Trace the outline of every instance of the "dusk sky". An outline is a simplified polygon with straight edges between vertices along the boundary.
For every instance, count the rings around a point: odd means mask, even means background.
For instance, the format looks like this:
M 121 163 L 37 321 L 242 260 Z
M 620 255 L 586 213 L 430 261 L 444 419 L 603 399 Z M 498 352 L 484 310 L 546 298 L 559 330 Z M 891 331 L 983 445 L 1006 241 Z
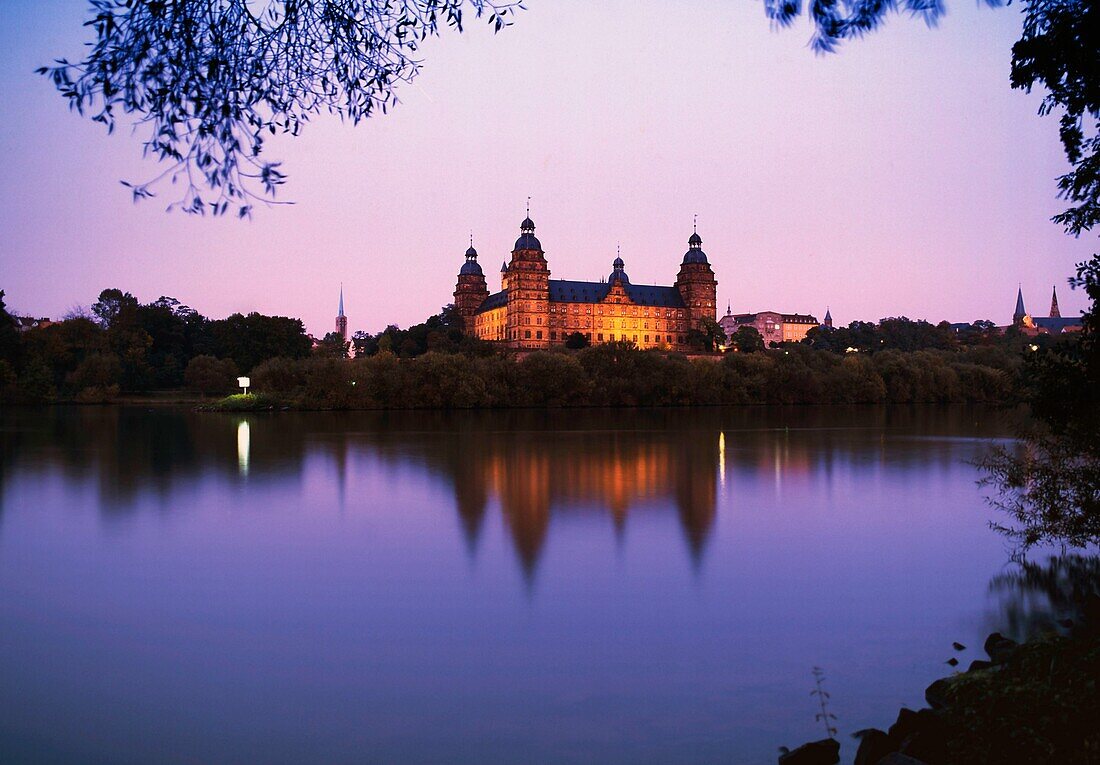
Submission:
M 1055 119 L 1036 116 L 1040 96 L 1009 89 L 1010 48 L 1020 33 L 1020 10 L 953 1 L 938 29 L 898 15 L 881 31 L 823 58 L 806 47 L 811 28 L 803 18 L 791 30 L 773 31 L 759 1 L 531 0 L 512 26 L 496 36 L 482 21 L 425 45 L 421 76 L 401 89 L 398 109 L 356 126 L 319 116 L 299 138 L 272 141 L 268 148 L 290 177 L 280 196 L 295 205 L 256 209 L 252 222 L 164 213 L 172 188 L 161 184 L 158 198 L 134 205 L 119 180 L 147 180 L 162 169 L 141 157 L 141 140 L 70 114 L 63 98 L 33 69 L 60 56 L 79 59 L 88 36 L 85 0 L 9 2 L 0 35 L 0 141 L 5 167 L 0 179 L 0 285 L 13 312 L 57 318 L 111 286 L 130 291 L 144 302 L 168 294 L 212 317 L 251 311 L 301 317 L 315 335 L 330 331 L 342 280 L 350 331 L 416 323 L 449 302 L 471 229 L 492 291 L 515 239 L 527 196 L 553 278 L 598 279 L 609 274 L 618 243 L 633 282 L 672 284 L 697 212 L 700 234 L 717 276 L 720 313 L 773 310 L 823 315 L 829 305 L 837 324 L 900 315 L 931 320 L 1009 322 L 1020 282 L 1030 313 L 1046 316 L 1052 284 L 1058 284 L 1063 315 L 1079 315 L 1086 298 L 1065 285 L 1074 265 L 1096 250 L 1095 238 L 1070 239 L 1048 218 L 1066 207 L 1056 196 L 1055 178 L 1066 170 Z

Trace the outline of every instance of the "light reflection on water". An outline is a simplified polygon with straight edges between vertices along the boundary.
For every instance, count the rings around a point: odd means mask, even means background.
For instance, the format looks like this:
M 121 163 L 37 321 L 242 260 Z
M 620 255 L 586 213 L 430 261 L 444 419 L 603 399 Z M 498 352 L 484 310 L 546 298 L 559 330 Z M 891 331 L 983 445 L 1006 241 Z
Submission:
M 773 762 L 777 746 L 818 738 L 808 693 L 812 665 L 825 666 L 842 732 L 889 724 L 900 704 L 920 705 L 925 684 L 944 673 L 951 640 L 980 646 L 987 584 L 1002 569 L 1006 552 L 991 531 L 971 461 L 1007 429 L 995 411 L 928 407 L 474 413 L 201 415 L 183 411 L 105 408 L 7 411 L 0 418 L 0 630 L 6 645 L 0 656 L 0 759 L 57 762 Z

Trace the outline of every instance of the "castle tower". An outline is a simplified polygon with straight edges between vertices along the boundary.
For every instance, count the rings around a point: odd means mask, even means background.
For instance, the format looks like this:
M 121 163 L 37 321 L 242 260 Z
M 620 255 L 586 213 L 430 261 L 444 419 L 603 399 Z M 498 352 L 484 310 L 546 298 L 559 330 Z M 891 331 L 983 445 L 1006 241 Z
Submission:
M 470 245 L 465 254 L 466 259 L 458 274 L 456 288 L 453 294 L 456 313 L 462 318 L 465 325 L 465 331 L 469 334 L 475 334 L 474 317 L 477 310 L 489 295 L 484 274 L 477 260 L 478 255 L 473 245 L 472 235 Z
M 1052 318 L 1060 318 L 1060 312 L 1055 285 L 1052 289 L 1052 298 L 1050 312 L 1049 316 Z
M 713 321 L 716 317 L 716 294 L 717 282 L 706 255 L 701 248 L 702 241 L 696 230 L 688 240 L 689 248 L 683 258 L 675 285 L 688 311 L 689 329 L 699 329 L 703 318 L 708 318 Z
M 827 309 L 824 319 L 824 326 L 829 328 L 833 328 L 833 321 L 829 307 Z
M 1013 316 L 1013 324 L 1018 325 L 1022 323 L 1026 315 L 1026 312 L 1022 295 L 1022 287 L 1019 287 L 1015 310 Z
M 348 338 L 347 323 L 347 318 L 344 311 L 344 304 L 343 297 L 342 284 L 341 282 L 339 299 L 338 312 L 335 321 L 335 332 L 340 335 L 343 342 L 347 342 Z
M 521 234 L 515 244 L 507 271 L 507 337 L 513 347 L 528 348 L 549 348 L 549 271 L 541 244 L 534 234 L 535 225 L 528 215 L 521 223 Z

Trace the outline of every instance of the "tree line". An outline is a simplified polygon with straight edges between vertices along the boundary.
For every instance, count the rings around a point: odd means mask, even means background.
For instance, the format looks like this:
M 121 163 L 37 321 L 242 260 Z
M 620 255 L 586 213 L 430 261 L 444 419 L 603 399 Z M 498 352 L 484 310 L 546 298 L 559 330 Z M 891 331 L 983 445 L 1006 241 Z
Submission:
M 641 351 L 628 342 L 562 349 L 519 356 L 464 334 L 462 320 L 449 305 L 423 322 L 404 329 L 392 325 L 375 334 L 357 331 L 349 342 L 333 332 L 314 345 L 299 319 L 250 313 L 212 320 L 169 296 L 144 304 L 122 289 L 106 289 L 88 310 L 78 310 L 61 321 L 21 332 L 0 299 L 0 394 L 6 402 L 107 401 L 122 393 L 186 388 L 207 395 L 233 392 L 238 375 L 251 374 L 255 391 L 271 394 L 287 404 L 314 408 L 467 407 L 777 403 L 866 403 L 932 401 L 1008 401 L 1016 398 L 1025 357 L 1056 342 L 1051 336 L 1028 338 L 981 320 L 961 330 L 903 317 L 812 329 L 805 340 L 767 348 L 753 327 L 740 327 L 729 340 L 737 352 L 700 360 L 658 350 Z
M 300 358 L 311 354 L 312 343 L 299 319 L 250 313 L 246 315 L 237 313 L 223 319 L 211 319 L 167 296 L 143 305 L 131 294 L 118 289 L 105 289 L 89 309 L 77 309 L 62 320 L 20 332 L 15 318 L 7 310 L 0 290 L 0 401 L 22 403 L 42 403 L 56 401 L 96 402 L 109 400 L 122 392 L 144 392 L 185 387 L 201 392 L 224 393 L 232 387 L 238 373 L 246 373 L 263 360 L 275 357 Z

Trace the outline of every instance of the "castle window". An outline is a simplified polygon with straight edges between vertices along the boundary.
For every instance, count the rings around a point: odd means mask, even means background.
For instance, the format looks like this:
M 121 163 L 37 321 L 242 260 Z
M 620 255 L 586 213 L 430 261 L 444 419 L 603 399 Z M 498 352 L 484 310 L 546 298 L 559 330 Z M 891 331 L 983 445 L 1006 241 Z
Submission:
M 542 332 L 541 330 L 536 332 L 536 339 L 542 340 Z
M 597 338 L 599 342 L 603 342 L 603 335 L 602 333 L 598 333 L 597 336 Z
M 633 342 L 637 343 L 638 339 L 638 337 L 635 333 L 635 335 L 633 335 Z
M 644 342 L 648 344 L 650 339 L 649 335 L 645 335 L 644 338 Z
M 670 345 L 672 342 L 672 336 L 670 335 L 666 335 L 666 343 L 667 341 Z
M 556 340 L 557 338 L 557 334 L 555 331 L 551 331 L 550 334 L 550 339 L 552 340 Z
M 530 339 L 531 337 L 531 332 L 530 330 L 526 330 L 525 333 L 525 337 L 526 339 Z

